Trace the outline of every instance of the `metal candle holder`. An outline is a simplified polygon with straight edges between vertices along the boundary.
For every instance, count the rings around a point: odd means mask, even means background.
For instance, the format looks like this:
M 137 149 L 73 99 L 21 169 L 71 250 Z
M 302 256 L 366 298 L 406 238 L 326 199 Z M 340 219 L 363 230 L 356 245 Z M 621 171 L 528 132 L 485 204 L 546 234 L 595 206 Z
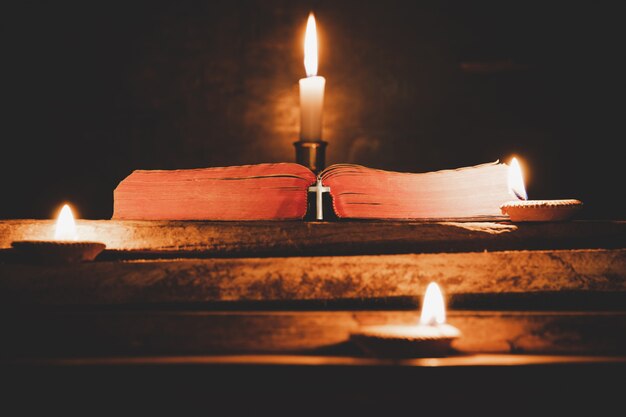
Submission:
M 325 167 L 325 151 L 328 143 L 324 141 L 301 141 L 294 142 L 296 157 L 296 162 L 308 168 L 316 174 L 322 171 Z

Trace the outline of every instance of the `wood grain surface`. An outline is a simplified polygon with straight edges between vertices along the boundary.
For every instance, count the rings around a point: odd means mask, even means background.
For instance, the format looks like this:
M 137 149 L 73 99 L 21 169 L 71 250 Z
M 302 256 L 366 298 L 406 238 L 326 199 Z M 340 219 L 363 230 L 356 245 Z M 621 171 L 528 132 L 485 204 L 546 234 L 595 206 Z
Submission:
M 236 256 L 297 256 L 452 252 L 494 250 L 598 248 L 626 248 L 626 221 L 580 221 L 547 223 L 447 222 L 349 221 L 323 222 L 293 221 L 259 222 L 127 221 L 97 220 L 78 220 L 77 225 L 79 239 L 106 243 L 109 257 L 171 256 L 231 257 Z M 1 220 L 0 225 L 0 249 L 9 249 L 13 240 L 48 240 L 54 238 L 54 220 Z

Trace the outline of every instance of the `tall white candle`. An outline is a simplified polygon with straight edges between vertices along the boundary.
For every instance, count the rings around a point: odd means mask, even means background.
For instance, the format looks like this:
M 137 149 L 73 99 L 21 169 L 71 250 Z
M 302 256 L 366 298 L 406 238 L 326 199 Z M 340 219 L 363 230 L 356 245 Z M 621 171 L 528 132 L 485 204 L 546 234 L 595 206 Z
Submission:
M 301 126 L 300 139 L 303 141 L 320 141 L 322 134 L 322 118 L 325 83 L 325 78 L 321 76 L 317 76 L 318 64 L 317 37 L 315 19 L 313 13 L 310 13 L 307 24 L 304 47 L 304 63 L 307 77 L 299 80 L 300 92 Z

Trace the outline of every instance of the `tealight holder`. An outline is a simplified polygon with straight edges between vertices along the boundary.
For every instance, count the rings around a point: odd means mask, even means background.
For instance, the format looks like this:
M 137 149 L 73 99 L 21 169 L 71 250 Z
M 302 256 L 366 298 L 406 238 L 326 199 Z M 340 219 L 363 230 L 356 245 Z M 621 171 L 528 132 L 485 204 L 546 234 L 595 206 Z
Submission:
M 73 215 L 69 205 L 65 204 L 61 210 L 56 223 L 55 240 L 29 240 L 13 241 L 11 245 L 18 256 L 22 261 L 26 261 L 30 263 L 47 264 L 70 264 L 74 263 L 92 261 L 105 249 L 106 245 L 102 242 L 84 241 L 79 242 Z
M 437 284 L 433 282 L 428 285 L 424 299 L 419 323 L 412 325 L 388 325 L 364 326 L 350 335 L 350 340 L 368 354 L 372 356 L 390 358 L 433 357 L 439 357 L 451 355 L 454 351 L 451 345 L 453 341 L 461 336 L 461 332 L 453 326 L 445 323 L 445 308 L 442 294 Z
M 68 264 L 91 261 L 93 260 L 105 249 L 106 245 L 100 242 L 80 241 L 44 241 L 27 240 L 12 242 L 12 246 L 15 251 L 20 254 L 22 259 L 27 259 L 31 262 L 41 264 Z
M 460 331 L 453 326 L 447 324 L 431 325 L 418 324 L 414 325 L 388 325 L 364 327 L 357 332 L 351 334 L 350 339 L 364 351 L 372 356 L 398 358 L 425 357 L 436 357 L 447 356 L 454 352 L 451 345 L 454 340 L 460 337 Z
M 501 211 L 503 215 L 508 215 L 511 221 L 516 222 L 540 222 L 563 221 L 568 220 L 575 216 L 582 208 L 583 204 L 581 201 L 574 199 L 562 199 L 560 200 L 523 200 L 506 202 L 500 206 Z

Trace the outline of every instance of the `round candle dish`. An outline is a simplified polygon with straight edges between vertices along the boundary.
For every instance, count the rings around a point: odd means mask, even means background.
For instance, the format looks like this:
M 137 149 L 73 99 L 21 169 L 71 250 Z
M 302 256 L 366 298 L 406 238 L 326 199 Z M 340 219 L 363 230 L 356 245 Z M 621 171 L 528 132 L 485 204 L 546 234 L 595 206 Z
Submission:
M 105 248 L 105 244 L 99 242 L 77 241 L 13 241 L 12 246 L 22 259 L 29 262 L 44 264 L 67 264 L 90 261 L 94 260 Z
M 528 200 L 512 201 L 502 204 L 500 207 L 502 214 L 508 215 L 511 221 L 516 222 L 538 222 L 561 221 L 570 219 L 582 208 L 583 204 L 581 201 L 573 199 L 565 199 L 561 200 Z
M 365 327 L 350 335 L 350 339 L 365 352 L 370 355 L 378 357 L 397 358 L 432 357 L 448 356 L 455 351 L 450 344 L 461 335 L 460 331 L 453 326 L 447 324 L 433 325 L 420 325 L 386 325 Z

